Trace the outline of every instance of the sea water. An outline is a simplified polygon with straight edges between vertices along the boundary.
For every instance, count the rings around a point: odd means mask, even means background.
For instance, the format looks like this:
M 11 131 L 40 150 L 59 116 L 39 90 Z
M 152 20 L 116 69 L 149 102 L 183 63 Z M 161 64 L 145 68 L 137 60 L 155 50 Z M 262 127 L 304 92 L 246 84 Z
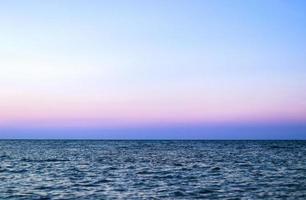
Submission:
M 306 199 L 306 141 L 89 141 L 81 140 L 77 141 L 67 140 L 0 140 L 0 199 L 195 199 L 199 198 L 214 199 Z

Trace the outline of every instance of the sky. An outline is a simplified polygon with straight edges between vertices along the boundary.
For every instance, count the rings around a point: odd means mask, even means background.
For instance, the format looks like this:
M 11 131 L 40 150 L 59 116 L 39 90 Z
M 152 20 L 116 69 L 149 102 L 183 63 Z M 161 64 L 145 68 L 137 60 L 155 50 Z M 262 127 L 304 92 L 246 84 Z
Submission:
M 306 2 L 297 0 L 216 0 L 151 0 L 145 1 L 127 0 L 87 0 L 43 0 L 0 0 L 0 138 L 106 138 L 185 139 L 231 139 L 306 139 Z

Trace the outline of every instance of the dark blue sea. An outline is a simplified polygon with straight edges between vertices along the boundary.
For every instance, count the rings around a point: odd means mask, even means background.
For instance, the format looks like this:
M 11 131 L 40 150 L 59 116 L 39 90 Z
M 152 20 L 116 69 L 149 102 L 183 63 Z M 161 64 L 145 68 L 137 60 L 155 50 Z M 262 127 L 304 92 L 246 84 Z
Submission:
M 152 199 L 306 199 L 306 141 L 105 141 L 39 140 L 0 140 L 0 199 Z

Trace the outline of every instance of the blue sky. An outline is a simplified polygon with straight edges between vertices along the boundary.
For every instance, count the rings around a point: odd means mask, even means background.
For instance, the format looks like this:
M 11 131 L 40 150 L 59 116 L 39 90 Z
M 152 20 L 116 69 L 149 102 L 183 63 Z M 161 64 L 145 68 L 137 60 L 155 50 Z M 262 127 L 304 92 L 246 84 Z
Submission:
M 86 138 L 86 133 L 95 131 L 94 137 L 100 137 L 96 130 L 125 130 L 128 138 L 130 130 L 141 129 L 132 138 L 150 137 L 155 138 L 164 137 L 166 131 L 161 131 L 160 127 L 187 127 L 196 130 L 192 138 L 223 138 L 217 133 L 217 129 L 203 128 L 209 126 L 229 131 L 227 137 L 240 138 L 228 126 L 250 127 L 246 133 L 248 138 L 265 138 L 264 134 L 259 133 L 260 127 L 271 127 L 284 133 L 278 136 L 290 138 L 301 138 L 301 126 L 306 123 L 306 1 L 259 0 L 235 1 L 174 1 L 170 0 L 162 1 L 54 1 L 0 1 L 0 129 L 5 131 L 0 136 L 5 137 L 45 138 L 51 136 L 41 131 L 40 135 L 25 133 L 29 130 L 43 130 L 53 132 L 52 138 L 63 137 L 71 138 L 80 137 L 74 130 L 83 130 L 80 134 Z M 171 138 L 180 138 L 189 136 L 179 131 L 172 131 Z M 279 124 L 285 124 L 299 132 L 298 136 Z M 277 138 L 276 130 L 268 138 Z M 109 133 L 107 137 L 118 137 L 113 133 Z M 149 132 L 143 132 L 145 126 Z

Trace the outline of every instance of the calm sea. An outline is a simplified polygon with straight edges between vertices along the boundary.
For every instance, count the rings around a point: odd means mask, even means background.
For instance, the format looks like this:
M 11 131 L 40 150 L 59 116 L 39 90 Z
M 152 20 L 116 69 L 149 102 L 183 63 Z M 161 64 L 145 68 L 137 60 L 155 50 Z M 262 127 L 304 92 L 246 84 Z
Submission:
M 195 199 L 199 198 L 218 199 L 306 199 L 306 141 L 94 141 L 44 140 L 40 141 L 22 140 L 1 140 L 0 145 L 0 199 Z

